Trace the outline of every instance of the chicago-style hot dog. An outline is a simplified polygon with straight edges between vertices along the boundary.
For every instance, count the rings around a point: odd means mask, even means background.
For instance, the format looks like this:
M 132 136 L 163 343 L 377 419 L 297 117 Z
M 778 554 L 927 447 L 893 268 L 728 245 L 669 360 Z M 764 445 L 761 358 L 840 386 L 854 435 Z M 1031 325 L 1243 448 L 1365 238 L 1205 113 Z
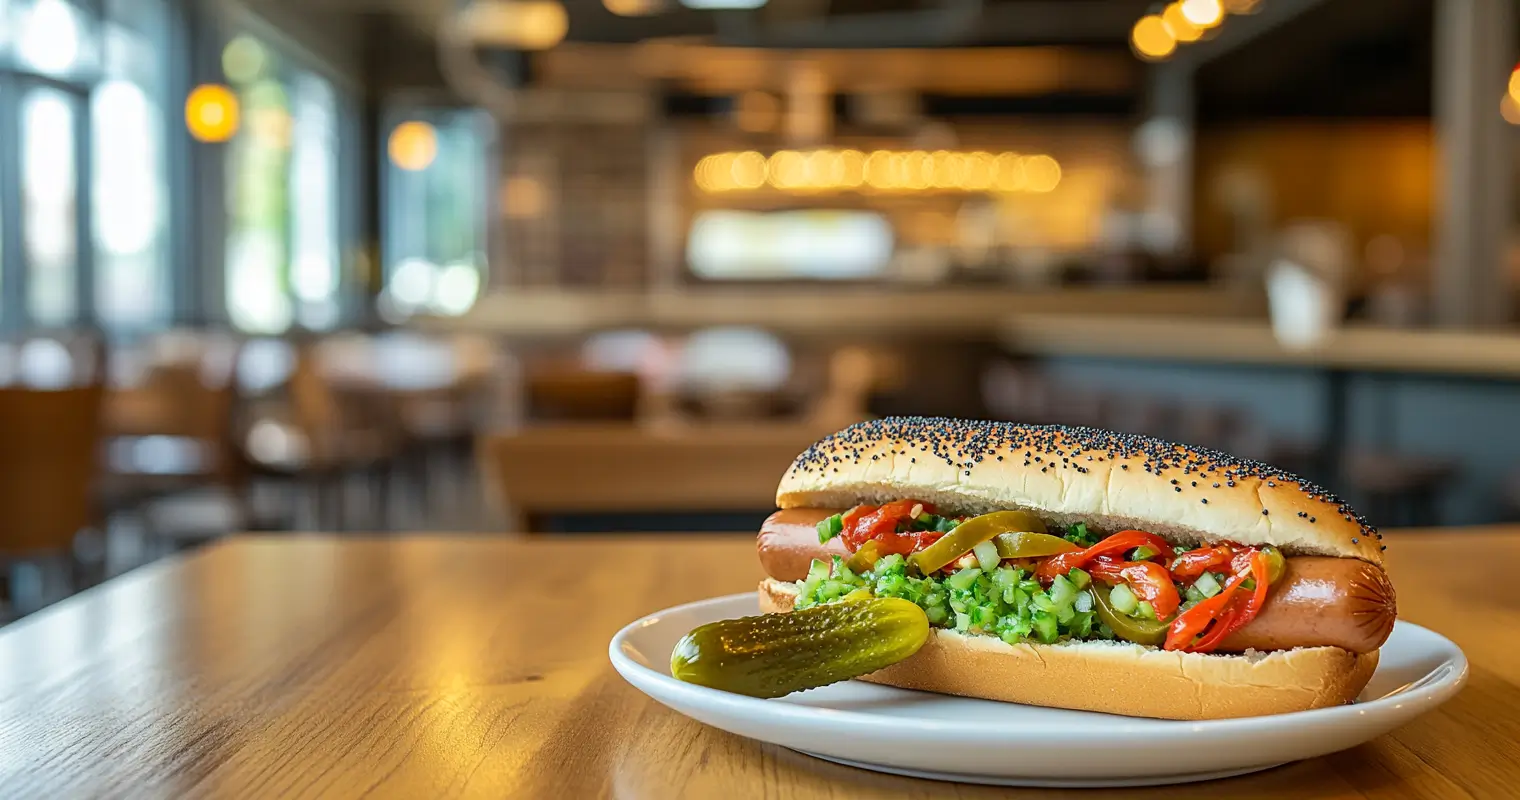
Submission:
M 908 599 L 924 609 L 932 635 L 917 653 L 863 679 L 894 685 L 981 698 L 1144 716 L 1197 719 L 1276 713 L 1348 702 L 1364 688 L 1397 615 L 1393 587 L 1382 568 L 1380 535 L 1335 496 L 1286 472 L 1205 449 L 1094 429 L 899 417 L 862 423 L 825 438 L 798 457 L 777 488 L 778 511 L 763 524 L 756 545 L 767 579 L 761 585 L 761 610 L 778 612 L 870 597 Z

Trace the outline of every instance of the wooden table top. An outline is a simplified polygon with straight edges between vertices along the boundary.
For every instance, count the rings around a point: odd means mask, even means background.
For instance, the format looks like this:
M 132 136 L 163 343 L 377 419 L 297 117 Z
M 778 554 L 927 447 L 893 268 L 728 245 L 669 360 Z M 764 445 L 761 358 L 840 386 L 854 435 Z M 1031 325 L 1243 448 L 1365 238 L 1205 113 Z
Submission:
M 886 776 L 834 765 L 708 728 L 646 699 L 611 670 L 606 642 L 627 621 L 673 604 L 749 589 L 760 576 L 749 537 L 588 538 L 531 542 L 500 537 L 365 539 L 240 538 L 138 570 L 0 631 L 0 786 L 7 797 L 163 796 L 676 798 L 989 798 L 1018 792 Z M 1520 605 L 1507 578 L 1520 553 L 1520 527 L 1391 534 L 1388 555 L 1404 618 L 1436 628 L 1463 646 L 1473 662 L 1471 685 L 1444 707 L 1389 735 L 1349 751 L 1226 781 L 1121 793 L 1139 798 L 1320 798 L 1510 797 L 1520 781 L 1520 661 L 1513 631 L 1520 630 Z

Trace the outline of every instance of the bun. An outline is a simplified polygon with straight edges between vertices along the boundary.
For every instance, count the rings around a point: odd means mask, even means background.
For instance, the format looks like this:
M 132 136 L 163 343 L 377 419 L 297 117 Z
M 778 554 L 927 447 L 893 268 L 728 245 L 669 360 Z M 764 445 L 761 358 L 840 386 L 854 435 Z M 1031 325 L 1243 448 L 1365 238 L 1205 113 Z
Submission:
M 996 638 L 934 629 L 927 643 L 912 657 L 860 679 L 885 685 L 990 700 L 1154 718 L 1197 720 L 1269 715 L 1344 704 L 1354 699 L 1371 679 L 1379 653 L 1357 655 L 1332 646 L 1235 655 L 1209 655 L 1168 652 L 1126 643 L 1095 641 L 1051 645 L 1031 644 L 1009 645 Z M 768 579 L 760 584 L 760 606 L 765 613 L 790 612 L 797 596 L 794 585 Z
M 1187 545 L 1217 541 L 1277 546 L 1288 555 L 1316 555 L 1358 558 L 1382 565 L 1380 534 L 1346 504 L 1323 488 L 1275 468 L 1203 448 L 1088 428 L 907 417 L 861 422 L 822 439 L 796 458 L 778 485 L 777 504 L 782 509 L 801 507 L 836 508 L 908 498 L 923 500 L 958 513 L 983 513 L 1003 509 L 1029 509 L 1060 525 L 1083 521 L 1102 534 L 1135 527 Z

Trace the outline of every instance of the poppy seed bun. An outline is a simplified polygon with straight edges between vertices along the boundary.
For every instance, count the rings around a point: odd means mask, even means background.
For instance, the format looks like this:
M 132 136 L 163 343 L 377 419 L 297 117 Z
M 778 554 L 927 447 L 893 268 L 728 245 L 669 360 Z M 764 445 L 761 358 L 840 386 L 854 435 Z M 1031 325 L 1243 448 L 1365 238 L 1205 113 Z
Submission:
M 1381 536 L 1346 504 L 1320 487 L 1278 469 L 1211 450 L 1148 437 L 1079 427 L 907 417 L 861 422 L 822 439 L 799 456 L 783 476 L 777 491 L 777 507 L 843 508 L 909 498 L 926 501 L 951 512 L 973 514 L 1003 509 L 1027 509 L 1059 525 L 1082 521 L 1102 534 L 1136 527 L 1186 545 L 1218 541 L 1277 546 L 1289 555 L 1314 555 L 1359 558 L 1381 566 Z
M 997 638 L 932 628 L 928 642 L 910 658 L 860 679 L 884 685 L 1005 702 L 1166 719 L 1201 720 L 1278 714 L 1344 704 L 1356 698 L 1373 675 L 1379 653 L 1359 655 L 1334 647 L 1304 648 L 1266 653 L 1211 655 L 1171 652 L 1125 643 L 1102 641 L 1009 645 Z M 760 609 L 766 613 L 789 613 L 797 597 L 795 584 L 766 579 L 759 588 Z

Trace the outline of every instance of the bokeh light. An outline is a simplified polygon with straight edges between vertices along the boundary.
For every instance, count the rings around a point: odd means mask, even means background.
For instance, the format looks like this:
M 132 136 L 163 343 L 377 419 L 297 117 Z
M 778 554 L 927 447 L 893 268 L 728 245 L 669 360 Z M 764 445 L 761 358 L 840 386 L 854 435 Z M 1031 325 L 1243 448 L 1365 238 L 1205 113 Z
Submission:
M 1180 3 L 1174 1 L 1164 9 L 1161 18 L 1167 30 L 1178 43 L 1186 43 L 1198 40 L 1203 35 L 1203 29 L 1189 20 L 1184 14 Z
M 225 47 L 222 54 L 222 63 L 223 71 L 227 78 L 234 83 L 252 83 L 261 77 L 268 63 L 268 55 L 262 44 L 251 36 L 243 35 L 232 39 Z
M 1510 94 L 1505 94 L 1501 100 L 1500 105 L 1500 111 L 1501 115 L 1505 121 L 1512 125 L 1520 125 L 1520 101 Z
M 873 151 L 820 149 L 807 151 L 781 150 L 768 157 L 757 151 L 714 153 L 699 159 L 691 175 L 698 190 L 707 193 L 758 190 L 765 186 L 785 192 L 800 193 L 851 191 L 908 193 L 924 192 L 1049 192 L 1059 184 L 1062 175 L 1058 162 L 1050 155 L 951 151 Z
M 461 23 L 477 43 L 497 45 L 524 50 L 547 50 L 562 41 L 568 30 L 568 17 L 564 7 L 554 0 L 477 0 L 464 8 L 460 15 Z
M 197 87 L 190 92 L 185 102 L 185 119 L 188 130 L 192 137 L 202 142 L 215 143 L 228 141 L 237 131 L 239 126 L 239 103 L 235 94 L 228 87 L 217 84 L 205 84 Z
M 628 17 L 644 16 L 659 13 L 665 5 L 661 0 L 602 0 L 604 7 L 613 14 Z
M 1155 15 L 1148 15 L 1139 19 L 1132 30 L 1131 41 L 1134 51 L 1143 58 L 1150 60 L 1161 60 L 1171 55 L 1176 49 L 1177 41 L 1161 18 Z
M 806 162 L 804 157 L 799 151 L 783 150 L 771 155 L 768 164 L 769 183 L 777 189 L 790 190 L 804 188 L 806 181 Z
M 437 133 L 433 126 L 426 122 L 413 120 L 401 123 L 393 130 L 389 139 L 387 151 L 392 162 L 401 169 L 409 171 L 421 171 L 427 169 L 437 157 Z
M 1182 0 L 1180 7 L 1181 12 L 1188 22 L 1203 29 L 1210 29 L 1222 23 L 1224 16 L 1224 10 L 1220 0 Z
M 1023 167 L 1026 179 L 1026 187 L 1029 191 L 1043 193 L 1053 191 L 1059 183 L 1061 178 L 1061 171 L 1058 163 L 1048 155 L 1036 155 L 1023 159 Z
M 736 155 L 730 168 L 731 179 L 736 189 L 751 190 L 758 189 L 765 185 L 768 174 L 768 167 L 766 158 L 760 153 L 753 151 L 748 151 Z

